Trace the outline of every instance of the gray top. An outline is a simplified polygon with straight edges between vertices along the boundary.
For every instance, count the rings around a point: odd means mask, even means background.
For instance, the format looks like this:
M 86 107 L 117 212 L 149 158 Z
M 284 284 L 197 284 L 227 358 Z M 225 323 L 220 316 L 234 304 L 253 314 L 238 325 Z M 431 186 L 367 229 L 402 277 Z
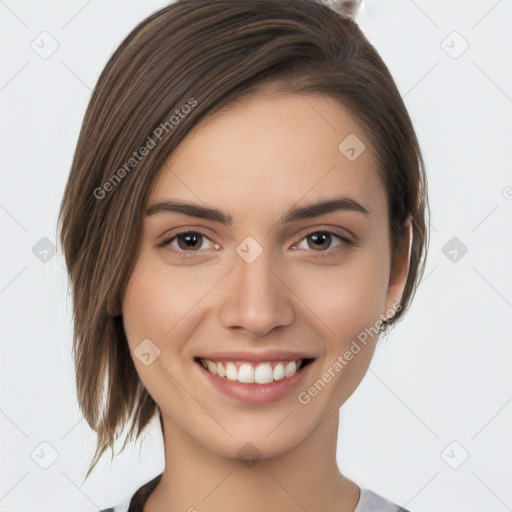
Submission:
M 391 502 L 370 490 L 360 487 L 360 496 L 357 505 L 353 512 L 409 512 L 409 511 Z M 135 494 L 116 506 L 111 508 L 105 509 L 99 512 L 143 512 L 143 507 L 149 496 L 160 480 L 162 475 L 158 475 L 157 477 L 140 488 Z

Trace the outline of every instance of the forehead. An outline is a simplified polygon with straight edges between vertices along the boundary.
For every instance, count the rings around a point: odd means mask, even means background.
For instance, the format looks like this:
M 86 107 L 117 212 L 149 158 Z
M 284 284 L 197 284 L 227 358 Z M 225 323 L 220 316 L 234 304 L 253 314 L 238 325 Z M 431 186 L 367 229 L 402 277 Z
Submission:
M 204 203 L 229 212 L 236 218 L 236 212 L 280 212 L 283 206 L 344 195 L 361 203 L 372 213 L 379 214 L 386 211 L 386 196 L 376 170 L 376 160 L 369 139 L 357 119 L 339 102 L 327 96 L 267 93 L 259 93 L 235 103 L 198 126 L 177 148 L 163 167 L 155 182 L 150 199 L 150 203 L 178 197 Z

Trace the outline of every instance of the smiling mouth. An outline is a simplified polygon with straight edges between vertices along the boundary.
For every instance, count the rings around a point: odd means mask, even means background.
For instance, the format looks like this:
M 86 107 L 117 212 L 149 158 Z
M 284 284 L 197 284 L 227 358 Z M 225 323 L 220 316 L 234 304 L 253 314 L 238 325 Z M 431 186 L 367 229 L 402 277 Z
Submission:
M 300 371 L 315 360 L 314 358 L 306 359 L 275 361 L 269 361 L 257 363 L 242 360 L 238 361 L 214 361 L 207 359 L 195 357 L 194 361 L 205 368 L 208 372 L 228 380 L 235 381 L 246 384 L 267 384 L 290 378 Z

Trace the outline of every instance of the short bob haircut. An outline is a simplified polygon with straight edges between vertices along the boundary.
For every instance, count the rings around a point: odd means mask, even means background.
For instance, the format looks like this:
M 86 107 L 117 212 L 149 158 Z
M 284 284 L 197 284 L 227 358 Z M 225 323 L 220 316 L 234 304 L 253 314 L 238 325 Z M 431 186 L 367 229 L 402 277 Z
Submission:
M 282 93 L 324 95 L 338 100 L 361 123 L 375 151 L 380 178 L 387 194 L 392 265 L 400 251 L 404 221 L 412 217 L 413 237 L 410 269 L 399 311 L 387 325 L 395 324 L 408 308 L 424 271 L 428 245 L 427 214 L 429 210 L 424 163 L 412 123 L 389 69 L 355 22 L 319 0 L 178 0 L 147 17 L 134 28 L 115 51 L 98 79 L 83 121 L 62 202 L 57 227 L 69 275 L 73 304 L 73 352 L 79 405 L 90 427 L 97 433 L 97 446 L 86 479 L 108 447 L 114 452 L 115 441 L 129 424 L 122 451 L 129 440 L 137 440 L 159 408 L 141 383 L 130 354 L 121 316 L 122 299 L 139 253 L 143 224 L 143 215 L 152 186 L 163 165 L 184 138 L 215 113 L 267 86 Z

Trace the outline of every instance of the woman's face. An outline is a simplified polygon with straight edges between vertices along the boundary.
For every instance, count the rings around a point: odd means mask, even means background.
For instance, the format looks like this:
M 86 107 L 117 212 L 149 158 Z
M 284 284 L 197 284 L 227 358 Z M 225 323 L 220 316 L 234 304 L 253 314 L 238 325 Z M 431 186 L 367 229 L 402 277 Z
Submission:
M 400 301 L 408 270 L 408 257 L 391 276 L 386 193 L 375 169 L 376 162 L 368 139 L 358 123 L 339 102 L 323 96 L 275 95 L 259 93 L 212 118 L 183 142 L 159 174 L 149 201 L 140 254 L 123 301 L 123 321 L 134 362 L 143 384 L 159 406 L 164 422 L 169 422 L 214 452 L 232 458 L 250 441 L 264 458 L 284 453 L 301 443 L 345 402 L 363 379 L 373 354 L 382 315 L 392 316 L 394 304 Z M 291 360 L 314 359 L 293 375 Z M 338 200 L 340 208 L 323 208 L 322 202 Z M 199 358 L 212 360 L 206 364 L 217 376 L 202 367 Z M 248 382 L 254 374 L 261 384 Z

